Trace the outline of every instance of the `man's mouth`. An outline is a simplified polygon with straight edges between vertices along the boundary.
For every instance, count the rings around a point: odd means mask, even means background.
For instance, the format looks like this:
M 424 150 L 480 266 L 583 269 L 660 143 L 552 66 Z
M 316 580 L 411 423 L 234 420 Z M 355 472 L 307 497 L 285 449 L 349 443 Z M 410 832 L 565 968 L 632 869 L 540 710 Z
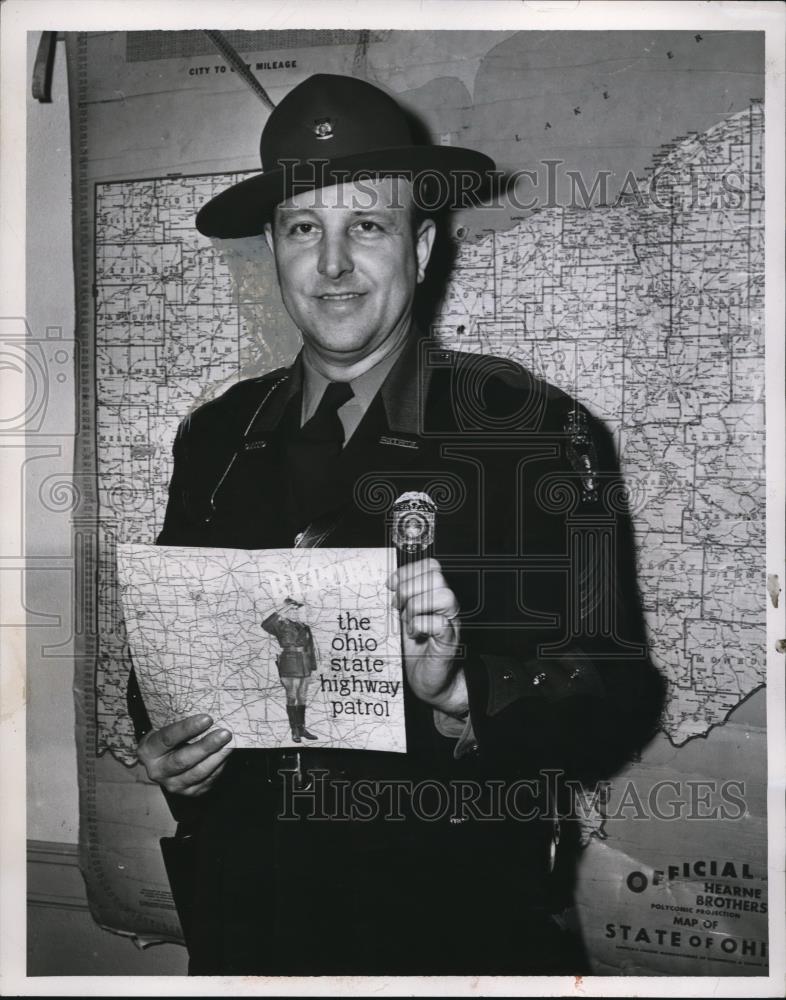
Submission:
M 360 292 L 344 292 L 342 293 L 327 293 L 317 296 L 320 299 L 324 301 L 346 301 L 358 298 L 365 294 Z

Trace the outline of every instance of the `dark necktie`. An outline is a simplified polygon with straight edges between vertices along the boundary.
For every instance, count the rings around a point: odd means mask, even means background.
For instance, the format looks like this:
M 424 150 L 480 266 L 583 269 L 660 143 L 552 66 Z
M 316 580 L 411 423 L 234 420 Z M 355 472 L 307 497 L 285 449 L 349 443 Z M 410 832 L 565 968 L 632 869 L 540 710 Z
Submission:
M 340 506 L 342 501 L 341 481 L 337 470 L 344 440 L 344 428 L 336 411 L 354 395 L 349 383 L 330 382 L 327 386 L 313 416 L 298 430 L 292 434 L 286 448 L 288 475 L 295 518 L 301 530 L 319 516 Z
M 338 454 L 344 442 L 344 429 L 337 412 L 340 407 L 353 397 L 354 393 L 348 382 L 330 382 L 326 387 L 316 411 L 300 430 L 300 439 L 307 441 L 324 443 L 333 453 Z

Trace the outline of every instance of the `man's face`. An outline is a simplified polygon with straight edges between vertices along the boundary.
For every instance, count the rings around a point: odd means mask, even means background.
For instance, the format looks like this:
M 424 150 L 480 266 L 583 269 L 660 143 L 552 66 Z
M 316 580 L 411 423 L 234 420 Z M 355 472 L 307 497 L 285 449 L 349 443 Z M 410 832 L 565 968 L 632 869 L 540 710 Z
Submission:
M 381 357 L 408 334 L 416 284 L 423 279 L 433 243 L 434 221 L 424 220 L 414 233 L 412 219 L 411 186 L 400 180 L 385 178 L 301 193 L 275 207 L 275 226 L 266 226 L 265 235 L 274 255 L 284 305 L 312 351 L 333 365 L 350 366 L 372 355 Z

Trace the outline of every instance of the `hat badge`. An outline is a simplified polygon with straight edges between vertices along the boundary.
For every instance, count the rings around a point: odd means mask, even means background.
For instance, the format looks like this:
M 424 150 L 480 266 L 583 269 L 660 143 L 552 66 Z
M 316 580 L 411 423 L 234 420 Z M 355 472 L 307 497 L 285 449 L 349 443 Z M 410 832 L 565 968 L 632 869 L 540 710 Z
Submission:
M 320 118 L 314 120 L 313 130 L 317 139 L 322 140 L 332 139 L 334 135 L 332 118 Z

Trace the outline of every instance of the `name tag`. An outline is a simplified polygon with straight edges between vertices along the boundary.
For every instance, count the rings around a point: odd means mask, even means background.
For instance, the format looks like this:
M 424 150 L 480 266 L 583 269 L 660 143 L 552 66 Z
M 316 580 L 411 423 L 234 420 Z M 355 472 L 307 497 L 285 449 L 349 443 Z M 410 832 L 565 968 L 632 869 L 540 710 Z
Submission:
M 379 442 L 380 444 L 407 448 L 417 450 L 419 447 L 419 443 L 413 440 L 387 436 L 381 436 Z
M 244 443 L 244 451 L 250 451 L 265 448 L 267 444 L 267 440 L 258 440 L 254 441 L 248 441 Z

